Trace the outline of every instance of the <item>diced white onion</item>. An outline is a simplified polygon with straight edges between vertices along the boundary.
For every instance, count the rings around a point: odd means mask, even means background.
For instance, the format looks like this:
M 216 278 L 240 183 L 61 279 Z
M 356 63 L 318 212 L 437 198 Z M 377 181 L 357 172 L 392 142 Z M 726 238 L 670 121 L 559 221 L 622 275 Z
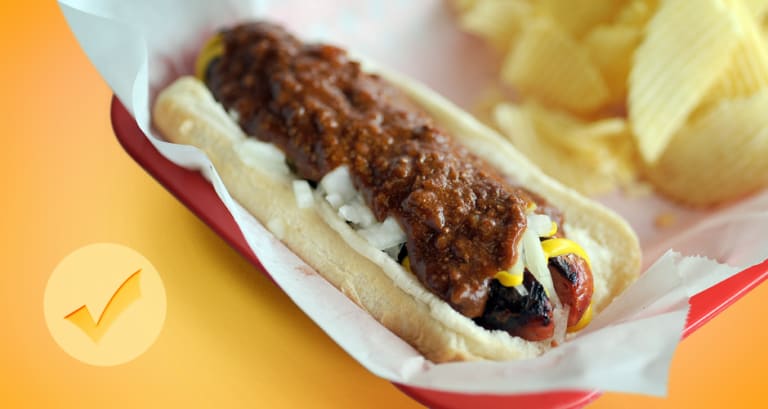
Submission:
M 357 192 L 354 186 L 347 166 L 340 166 L 335 169 L 324 176 L 320 183 L 321 187 L 327 195 L 326 198 L 333 207 L 338 210 L 341 205 L 346 203 L 352 199 L 357 193 Z M 334 200 L 330 200 L 329 196 L 333 196 Z
M 339 215 L 343 217 L 346 220 L 361 227 L 367 227 L 377 222 L 376 221 L 375 217 L 370 209 L 363 201 L 362 196 L 358 195 L 350 201 L 339 208 Z
M 383 221 L 385 222 L 374 224 L 366 228 L 358 230 L 358 233 L 364 237 L 372 245 L 378 249 L 385 250 L 400 244 L 406 241 L 406 237 L 404 232 L 394 218 L 389 217 Z
M 311 188 L 309 184 L 306 180 L 293 180 L 293 189 L 296 200 L 298 207 L 302 209 L 311 208 L 314 203 L 314 197 Z
M 378 249 L 387 252 L 391 257 L 396 259 L 402 245 L 406 240 L 405 234 L 393 217 L 389 217 L 379 224 L 370 209 L 365 203 L 362 196 L 355 188 L 349 170 L 347 166 L 340 166 L 324 176 L 320 183 L 320 189 L 323 193 L 325 199 L 338 213 L 344 220 L 352 224 L 352 227 L 372 245 Z
M 280 149 L 269 143 L 261 142 L 253 138 L 248 138 L 239 142 L 236 147 L 236 151 L 241 160 L 248 166 L 254 168 L 264 170 L 283 175 L 287 175 L 291 172 L 285 162 L 285 155 Z
M 404 242 L 399 244 L 392 247 L 390 247 L 384 250 L 385 253 L 391 258 L 395 260 L 397 260 L 401 250 L 405 244 Z
M 337 194 L 329 194 L 325 196 L 326 201 L 333 207 L 336 209 L 340 208 L 344 203 L 344 202 L 341 196 Z
M 523 254 L 524 262 L 526 266 L 536 279 L 543 286 L 555 307 L 559 307 L 560 303 L 556 293 L 554 287 L 550 272 L 547 265 L 547 260 L 541 247 L 539 238 L 535 231 L 526 228 L 522 238 L 523 246 Z
M 527 228 L 534 231 L 538 237 L 547 237 L 552 228 L 552 221 L 550 217 L 546 215 L 540 214 L 531 214 L 527 216 Z

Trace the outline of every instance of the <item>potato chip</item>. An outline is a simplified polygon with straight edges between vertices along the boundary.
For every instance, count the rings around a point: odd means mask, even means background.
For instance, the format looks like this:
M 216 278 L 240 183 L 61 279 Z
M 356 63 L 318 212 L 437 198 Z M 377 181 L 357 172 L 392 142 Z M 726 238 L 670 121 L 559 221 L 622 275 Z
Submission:
M 532 16 L 531 6 L 523 0 L 483 0 L 475 3 L 473 7 L 460 17 L 459 24 L 464 30 L 482 37 L 488 41 L 500 51 L 507 51 L 511 43 L 520 33 L 522 24 Z
M 501 70 L 502 81 L 513 87 L 524 101 L 517 105 L 506 103 L 502 92 L 489 92 L 480 107 L 484 119 L 497 125 L 518 148 L 552 176 L 587 194 L 609 191 L 617 186 L 631 187 L 642 161 L 656 188 L 682 202 L 699 205 L 716 203 L 738 196 L 768 184 L 768 156 L 768 0 L 641 0 L 573 2 L 564 0 L 452 0 L 465 5 L 461 24 L 467 30 L 482 36 L 499 49 L 510 49 Z M 624 106 L 629 120 L 619 117 L 596 119 L 610 111 L 612 115 L 624 115 Z
M 761 32 L 763 43 L 763 47 L 768 50 L 768 12 L 759 20 L 758 21 L 758 26 Z
M 754 17 L 759 21 L 768 11 L 768 0 L 739 0 L 746 8 L 750 15 Z
M 730 62 L 726 70 L 707 93 L 703 100 L 703 104 L 715 103 L 721 100 L 749 96 L 761 89 L 768 87 L 768 48 L 765 44 L 758 22 L 753 15 L 753 11 L 749 10 L 742 4 L 735 2 L 733 7 L 740 26 L 743 32 L 743 36 L 734 49 Z
M 475 6 L 479 0 L 451 0 L 450 2 L 453 6 L 457 12 L 462 13 L 466 12 Z
M 739 27 L 733 12 L 722 1 L 714 0 L 688 1 L 682 0 L 670 0 L 661 3 L 658 11 L 647 25 L 645 38 L 636 51 L 633 66 L 630 73 L 628 106 L 630 121 L 643 159 L 650 164 L 656 162 L 673 135 L 684 123 L 688 116 L 730 62 L 730 56 L 740 37 Z
M 768 185 L 768 114 L 768 90 L 763 90 L 749 97 L 723 101 L 680 130 L 674 137 L 657 164 L 649 170 L 649 175 L 654 184 L 664 193 L 684 203 L 701 206 L 715 204 L 744 195 Z
M 579 2 L 577 6 L 572 0 L 539 0 L 534 2 L 537 10 L 538 14 L 548 16 L 568 32 L 575 38 L 580 38 L 584 34 L 593 26 L 597 24 L 609 22 L 622 6 L 621 2 L 613 0 L 594 0 Z
M 628 25 L 638 27 L 638 28 L 644 26 L 651 18 L 657 7 L 657 0 L 633 0 L 626 3 L 622 9 L 618 13 L 614 20 L 614 24 L 621 25 Z
M 598 194 L 615 188 L 617 184 L 622 185 L 634 179 L 636 173 L 634 145 L 626 121 L 621 118 L 608 118 L 590 122 L 581 120 L 562 112 L 555 112 L 534 104 L 526 104 L 525 110 L 533 122 L 542 143 L 557 147 L 585 172 L 591 173 L 593 177 L 600 179 L 600 183 L 582 188 L 585 193 Z
M 606 118 L 591 122 L 583 120 L 565 112 L 548 109 L 534 102 L 530 102 L 523 105 L 524 111 L 533 122 L 535 128 L 540 136 L 548 142 L 565 147 L 573 151 L 581 153 L 585 156 L 602 156 L 598 151 L 603 148 L 604 143 L 607 138 L 615 138 L 627 135 L 628 129 L 626 121 L 622 118 Z
M 767 25 L 763 28 L 762 32 L 763 44 L 766 49 L 768 49 L 768 25 Z
M 477 119 L 486 124 L 493 127 L 495 123 L 493 117 L 496 106 L 509 98 L 502 92 L 501 86 L 490 86 L 484 90 L 476 100 L 471 108 L 471 112 Z
M 600 25 L 591 30 L 584 39 L 584 43 L 589 51 L 593 61 L 597 64 L 610 91 L 612 102 L 624 102 L 627 92 L 627 80 L 631 66 L 634 52 L 642 37 L 641 27 L 628 24 L 619 24 L 615 25 Z
M 617 118 L 604 120 L 593 123 L 585 122 L 566 113 L 547 109 L 539 105 L 530 103 L 523 106 L 502 103 L 493 111 L 496 124 L 518 149 L 525 154 L 545 172 L 569 186 L 586 194 L 596 194 L 606 192 L 615 188 L 617 184 L 624 184 L 634 179 L 636 173 L 633 158 L 633 144 L 625 121 Z
M 613 184 L 598 177 L 592 172 L 585 170 L 584 166 L 574 161 L 567 151 L 556 145 L 548 144 L 541 141 L 531 120 L 520 107 L 510 104 L 500 104 L 495 111 L 495 117 L 498 128 L 511 140 L 514 146 L 540 167 L 544 172 L 571 187 L 585 193 L 606 191 L 612 188 Z
M 767 34 L 768 34 L 768 11 L 766 14 L 762 16 L 761 24 L 764 35 Z
M 569 34 L 547 19 L 538 19 L 526 26 L 518 43 L 506 59 L 502 67 L 502 80 L 523 93 L 563 107 L 578 113 L 585 113 L 596 110 L 608 100 L 609 91 L 598 69 L 591 59 L 586 49 L 575 41 Z

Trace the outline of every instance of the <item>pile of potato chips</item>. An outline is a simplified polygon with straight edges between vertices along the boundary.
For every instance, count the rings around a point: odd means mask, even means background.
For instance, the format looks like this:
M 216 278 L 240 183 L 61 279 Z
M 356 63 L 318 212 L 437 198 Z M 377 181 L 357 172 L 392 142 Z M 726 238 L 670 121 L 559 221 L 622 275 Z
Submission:
M 678 201 L 694 205 L 709 205 L 738 197 L 768 185 L 768 0 L 594 0 L 579 2 L 564 0 L 453 0 L 461 28 L 483 38 L 505 56 L 498 75 L 505 90 L 513 90 L 515 97 L 505 98 L 502 91 L 493 91 L 483 103 L 487 119 L 550 175 L 587 194 L 598 194 L 631 184 L 642 174 L 660 190 Z

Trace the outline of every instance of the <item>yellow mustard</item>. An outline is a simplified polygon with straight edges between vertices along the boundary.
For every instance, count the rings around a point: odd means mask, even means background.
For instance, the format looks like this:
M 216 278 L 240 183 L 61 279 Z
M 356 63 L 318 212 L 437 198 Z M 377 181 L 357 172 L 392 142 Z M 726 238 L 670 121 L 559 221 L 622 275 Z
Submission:
M 212 60 L 224 54 L 224 45 L 220 34 L 216 34 L 207 41 L 201 50 L 197 57 L 195 65 L 195 76 L 202 81 L 205 81 L 205 75 L 208 67 Z
M 590 303 L 586 310 L 580 319 L 576 324 L 572 326 L 567 328 L 568 333 L 576 332 L 582 329 L 588 325 L 592 321 L 593 311 L 592 304 Z
M 582 247 L 571 240 L 563 238 L 554 238 L 542 241 L 541 243 L 544 254 L 547 259 L 567 254 L 575 254 L 584 259 L 591 268 L 591 264 L 588 256 Z
M 508 287 L 513 287 L 519 285 L 523 283 L 523 273 L 516 274 L 512 274 L 505 270 L 497 272 L 494 276 L 503 286 Z

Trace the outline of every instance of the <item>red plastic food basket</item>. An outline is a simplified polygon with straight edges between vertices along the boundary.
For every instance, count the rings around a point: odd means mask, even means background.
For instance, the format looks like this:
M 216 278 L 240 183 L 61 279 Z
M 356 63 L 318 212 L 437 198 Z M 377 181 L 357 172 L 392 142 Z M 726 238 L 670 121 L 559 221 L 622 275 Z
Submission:
M 138 127 L 134 119 L 117 98 L 113 97 L 111 108 L 111 122 L 117 138 L 127 153 L 161 184 L 233 247 L 269 277 L 268 273 L 250 249 L 232 217 L 211 186 L 198 172 L 185 169 L 170 162 L 157 151 Z M 419 402 L 433 408 L 512 407 L 534 409 L 555 408 L 562 409 L 581 408 L 601 396 L 601 391 L 563 391 L 529 394 L 505 395 L 473 394 L 460 394 L 394 384 L 402 391 Z M 683 337 L 690 334 L 758 285 L 768 277 L 768 258 L 766 260 L 741 272 L 711 288 L 696 295 L 690 299 L 691 307 Z

